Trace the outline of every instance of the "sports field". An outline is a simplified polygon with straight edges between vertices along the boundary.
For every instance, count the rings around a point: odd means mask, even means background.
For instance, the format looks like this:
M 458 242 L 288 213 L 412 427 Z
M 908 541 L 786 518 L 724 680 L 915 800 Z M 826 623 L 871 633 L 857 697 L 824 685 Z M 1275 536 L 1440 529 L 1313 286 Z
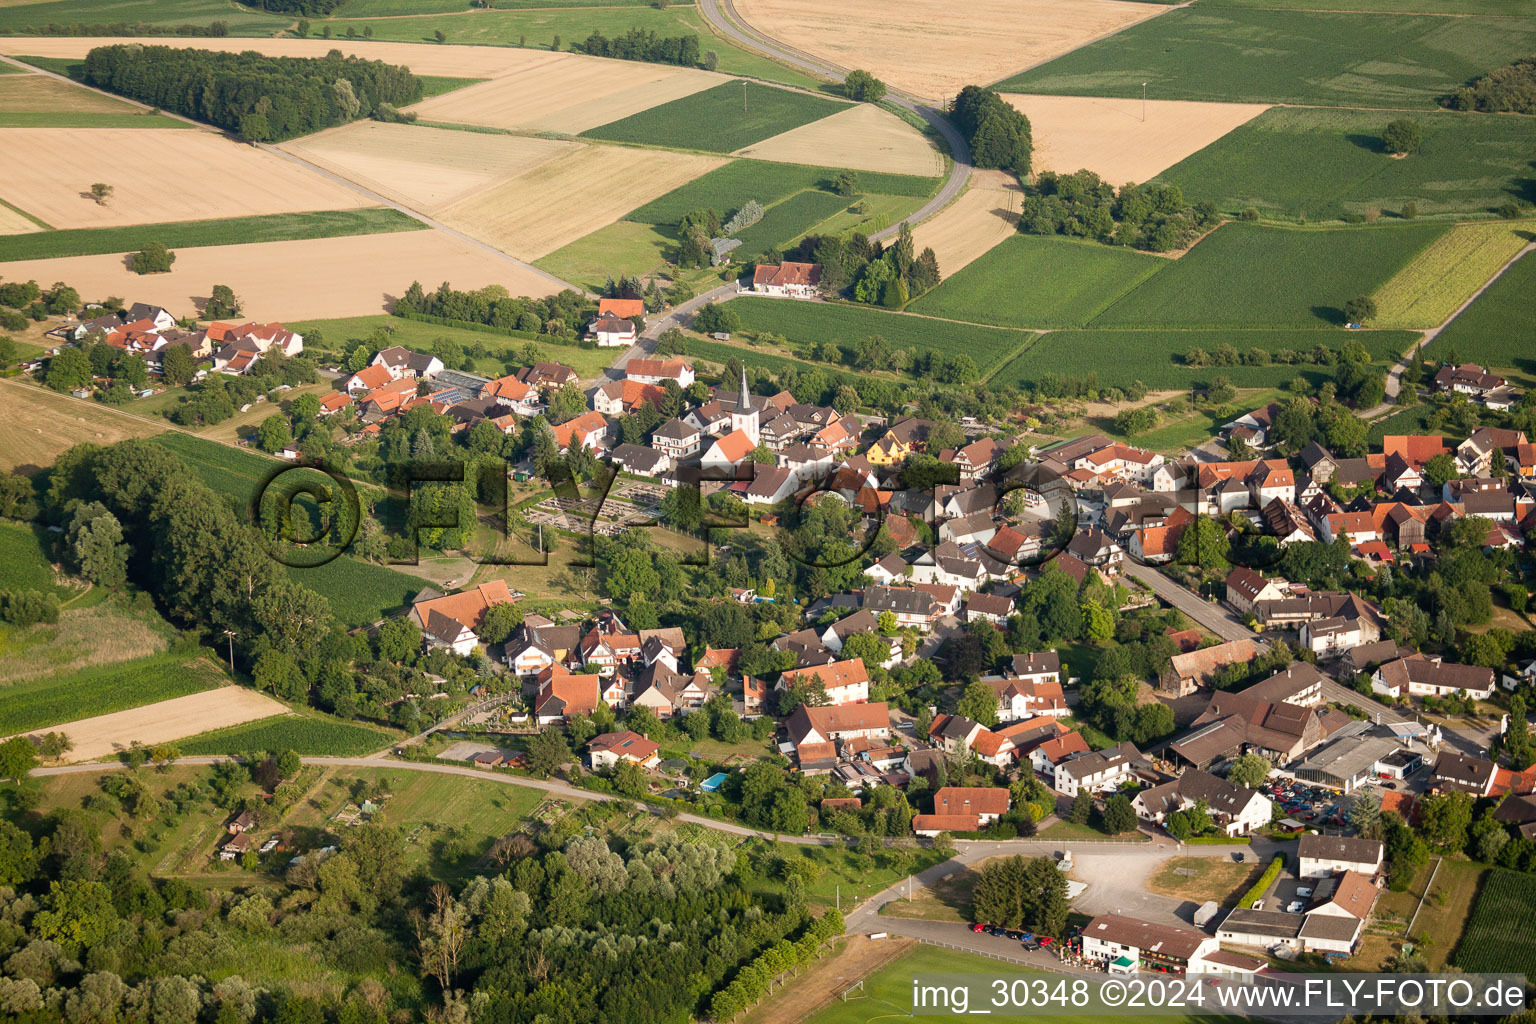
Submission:
M 409 109 L 426 122 L 452 122 L 498 128 L 575 134 L 724 83 L 727 76 L 697 69 L 633 61 L 613 60 L 568 53 L 521 51 L 539 54 L 539 58 L 488 82 L 416 104 Z
M 1145 82 L 1153 99 L 1433 108 L 1437 99 L 1475 77 L 1536 50 L 1536 17 L 1450 17 L 1317 12 L 1209 7 L 1202 4 L 1176 10 L 1001 82 L 997 88 L 1007 92 L 1140 97 Z
M 1536 348 L 1531 344 L 1536 335 L 1536 305 L 1530 298 L 1536 291 L 1536 259 L 1529 251 L 1498 278 L 1436 338 L 1428 351 L 1429 357 L 1437 360 L 1453 350 L 1460 361 L 1471 361 L 1497 370 L 1516 369 L 1528 378 L 1536 377 Z
M 1440 325 L 1530 242 L 1536 222 L 1491 221 L 1457 225 L 1437 239 L 1374 294 L 1379 313 L 1372 326 L 1426 328 Z
M 968 190 L 936 215 L 913 228 L 914 243 L 918 251 L 930 247 L 934 249 L 941 275 L 952 275 L 1017 232 L 1022 195 L 1016 179 L 1002 171 L 979 171 L 972 174 Z
M 1386 153 L 1379 137 L 1386 123 L 1397 115 L 1386 111 L 1275 107 L 1167 170 L 1158 178 L 1179 185 L 1189 201 L 1211 200 L 1228 213 L 1252 207 L 1268 218 L 1323 220 L 1378 210 L 1395 216 L 1411 200 L 1421 215 L 1484 212 L 1512 199 L 1536 199 L 1536 186 L 1531 179 L 1531 127 L 1527 119 L 1441 111 L 1412 115 L 1424 132 L 1422 147 L 1401 160 Z
M 429 213 L 576 150 L 580 145 L 573 142 L 369 121 L 359 121 L 284 144 L 284 149 L 383 196 Z
M 52 391 L 11 380 L 0 379 L 0 402 L 6 413 L 0 417 L 0 471 L 22 470 L 29 473 L 52 464 L 60 453 L 80 442 L 108 444 L 134 437 L 150 436 L 168 429 L 164 423 L 126 413 L 98 403 L 81 401 Z
M 234 282 L 249 317 L 280 320 L 363 315 L 388 311 L 398 293 L 413 281 L 449 281 L 466 290 L 500 283 L 514 295 L 547 295 L 559 289 L 549 279 L 442 232 L 424 231 L 398 235 L 370 235 L 181 249 L 171 272 L 148 275 L 133 274 L 122 255 L 101 255 L 5 264 L 8 278 L 67 281 L 86 295 L 133 295 L 136 300 L 162 305 L 184 316 L 201 307 L 213 282 Z
M 353 209 L 374 204 L 355 191 L 283 159 L 211 132 L 175 130 L 0 128 L 0 197 L 57 228 L 85 228 L 305 211 Z M 106 203 L 95 202 L 88 189 L 100 181 L 115 190 Z
M 713 208 L 725 218 L 752 198 L 766 206 L 808 188 L 830 191 L 835 173 L 826 167 L 736 159 L 629 212 L 622 219 L 639 223 L 673 225 L 685 214 L 696 209 Z M 928 197 L 940 186 L 940 180 L 933 177 L 860 172 L 857 181 L 860 193 L 913 197 Z
M 1228 223 L 1200 242 L 1184 256 L 1115 302 L 1091 323 L 1097 327 L 1318 327 L 1343 324 L 1342 306 L 1353 296 L 1373 293 L 1448 229 L 1443 225 L 1417 224 L 1331 229 L 1304 229 Z
M 1158 272 L 1173 266 L 1170 261 L 1131 250 L 1069 239 L 1015 234 L 908 306 L 909 311 L 939 317 L 1023 328 L 1053 328 L 1084 325 L 1125 293 Z
M 846 109 L 846 103 L 753 82 L 731 80 L 711 88 L 584 131 L 580 134 L 595 139 L 722 153 L 730 153 Z
M 944 160 L 937 148 L 912 127 L 891 113 L 871 104 L 863 103 L 739 150 L 734 155 L 782 162 L 936 177 L 944 172 Z
M 846 68 L 865 68 L 895 88 L 931 101 L 952 97 L 966 84 L 985 84 L 1074 49 L 1091 40 L 1163 13 L 1160 5 L 1104 0 L 1034 0 L 1026 5 L 1002 0 L 974 0 L 960 5 L 943 0 L 908 0 L 896 6 L 877 0 L 853 0 L 833 5 L 807 0 L 738 0 L 734 8 L 752 28 Z
M 589 145 L 583 146 L 440 210 L 440 220 L 522 259 L 538 259 L 614 221 L 627 212 L 719 166 L 724 160 L 704 155 Z M 434 273 L 433 279 L 459 281 L 453 274 Z M 513 294 L 532 294 L 511 288 Z
M 1193 153 L 1203 149 L 1268 109 L 1262 104 L 1220 103 L 1162 100 L 1143 102 L 1139 99 L 1008 94 L 1003 98 L 1030 118 L 1033 144 L 1032 170 L 1069 173 L 1088 168 L 1115 185 L 1144 182 Z

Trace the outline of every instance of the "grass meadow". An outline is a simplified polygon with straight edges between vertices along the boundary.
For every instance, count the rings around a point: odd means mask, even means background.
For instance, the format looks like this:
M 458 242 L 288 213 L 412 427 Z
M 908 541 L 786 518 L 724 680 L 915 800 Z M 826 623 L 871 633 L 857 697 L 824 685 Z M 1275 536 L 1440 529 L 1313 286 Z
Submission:
M 1158 175 L 1159 180 L 1178 185 L 1190 201 L 1210 200 L 1230 214 L 1252 206 L 1265 218 L 1325 220 L 1377 210 L 1397 214 L 1409 200 L 1416 204 L 1420 215 L 1481 213 L 1514 199 L 1536 201 L 1536 178 L 1533 174 L 1532 129 L 1526 118 L 1446 112 L 1415 115 L 1425 134 L 1422 148 L 1400 160 L 1384 152 L 1379 133 L 1394 114 L 1384 111 L 1275 107 Z
M 1437 337 L 1428 350 L 1430 358 L 1438 362 L 1454 351 L 1458 360 L 1474 362 L 1495 369 L 1514 369 L 1527 376 L 1536 376 L 1536 347 L 1531 342 L 1536 336 L 1536 306 L 1531 297 L 1536 294 L 1536 258 L 1528 252 L 1497 279 Z
M 342 15 L 356 18 L 430 14 L 434 13 L 457 14 L 470 10 L 469 0 L 349 0 L 341 10 Z M 572 0 L 495 0 L 495 10 L 560 8 L 573 6 Z M 581 7 L 648 7 L 651 0 L 583 0 Z
M 231 34 L 268 35 L 289 24 L 291 19 L 268 14 L 219 0 L 49 0 L 45 2 L 0 5 L 0 30 L 22 35 L 48 25 L 131 23 L 162 25 L 192 24 L 205 26 L 216 20 L 228 22 Z
M 38 677 L 0 686 L 0 735 L 36 730 L 197 693 L 222 685 L 227 680 L 217 665 L 207 658 L 169 652 L 143 658 Z
M 591 233 L 535 261 L 536 266 L 557 276 L 593 291 L 601 291 L 609 277 L 649 275 L 663 264 L 676 245 L 675 235 L 667 226 L 619 221 Z
M 581 133 L 586 138 L 722 153 L 728 153 L 844 110 L 846 103 L 751 82 L 733 81 L 649 109 Z
M 1229 222 L 1207 237 L 1180 259 L 1116 301 L 1091 322 L 1091 326 L 1125 328 L 1169 327 L 1192 328 L 1234 328 L 1319 327 L 1343 324 L 1342 305 L 1357 294 L 1372 294 L 1448 228 L 1443 225 L 1419 224 L 1331 229 L 1299 229 Z
M 838 171 L 830 168 L 738 158 L 626 214 L 622 220 L 655 225 L 674 225 L 685 213 L 700 209 L 715 209 L 724 219 L 752 199 L 766 207 L 806 189 L 821 189 L 828 192 Z M 862 193 L 908 197 L 928 197 L 939 187 L 941 179 L 907 175 L 858 172 L 858 187 Z
M 172 249 L 245 243 L 308 239 L 421 230 L 426 225 L 393 209 L 378 208 L 354 210 L 295 213 L 107 228 L 61 230 L 0 237 L 0 262 L 138 251 L 151 241 L 160 241 Z
M 1160 271 L 1173 265 L 1170 261 L 1123 248 L 1061 238 L 1015 234 L 906 307 L 914 313 L 1004 326 L 1054 328 L 1084 325 L 1127 292 Z
M 182 754 L 188 756 L 234 754 L 246 751 L 282 752 L 290 749 L 302 755 L 354 757 L 380 750 L 403 735 L 399 732 L 331 718 L 318 712 L 308 711 L 300 714 L 275 717 L 201 734 L 176 742 Z
M 991 383 L 1020 387 L 1034 387 L 1045 374 L 1085 378 L 1093 372 L 1101 386 L 1123 387 L 1138 380 L 1151 389 L 1178 389 L 1202 387 L 1218 376 L 1226 377 L 1234 386 L 1245 388 L 1281 387 L 1299 374 L 1314 384 L 1332 375 L 1331 367 L 1311 363 L 1199 368 L 1184 366 L 1181 358 L 1190 348 L 1203 348 L 1208 352 L 1225 343 L 1233 345 L 1240 353 L 1257 347 L 1273 354 L 1283 349 L 1309 353 L 1316 345 L 1337 349 L 1346 339 L 1362 342 L 1370 352 L 1373 362 L 1384 366 L 1408 350 L 1418 333 L 1405 331 L 1252 330 L 1087 330 L 1050 331 L 991 376 Z
M 751 347 L 750 343 L 719 342 L 702 338 L 690 337 L 688 341 L 688 354 L 690 358 L 707 361 L 724 367 L 732 357 L 737 358 L 746 366 L 762 368 L 772 373 L 781 375 L 787 371 L 801 372 L 816 370 L 837 376 L 841 368 L 822 363 L 803 360 L 773 352 L 764 351 Z M 849 383 L 857 385 L 849 372 Z
M 822 191 L 808 190 L 799 193 L 767 209 L 762 220 L 735 235 L 743 243 L 732 257 L 744 262 L 808 233 L 818 225 L 848 208 L 853 200 Z
M 1025 332 L 897 314 L 877 309 L 838 304 L 799 302 L 766 298 L 747 297 L 730 300 L 729 307 L 738 313 L 745 329 L 777 333 L 798 344 L 824 340 L 850 345 L 876 333 L 888 339 L 892 349 L 935 350 L 948 355 L 969 354 L 984 375 L 1011 357 L 1034 336 Z
M 1141 23 L 1000 83 L 1001 92 L 1139 97 L 1146 82 L 1150 98 L 1228 102 L 1276 102 L 1323 105 L 1434 108 L 1437 99 L 1476 77 L 1536 50 L 1536 17 L 1445 17 L 1410 14 L 1368 14 L 1209 7 L 1202 3 Z

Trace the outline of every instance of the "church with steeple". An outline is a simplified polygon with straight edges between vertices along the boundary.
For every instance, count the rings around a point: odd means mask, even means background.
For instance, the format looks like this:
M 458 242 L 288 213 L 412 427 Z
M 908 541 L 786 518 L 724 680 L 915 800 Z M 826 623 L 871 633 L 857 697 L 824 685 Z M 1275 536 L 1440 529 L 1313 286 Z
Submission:
M 736 407 L 731 414 L 731 431 L 741 430 L 750 440 L 755 448 L 760 442 L 760 413 L 748 387 L 744 366 L 742 367 L 740 382 L 740 390 L 737 397 Z

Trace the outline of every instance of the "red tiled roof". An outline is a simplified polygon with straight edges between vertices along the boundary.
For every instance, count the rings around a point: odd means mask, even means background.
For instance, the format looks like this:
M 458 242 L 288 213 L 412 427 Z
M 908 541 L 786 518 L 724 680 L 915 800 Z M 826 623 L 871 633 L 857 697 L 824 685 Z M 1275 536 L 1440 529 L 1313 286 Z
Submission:
M 643 299 L 603 298 L 599 300 L 598 309 L 599 314 L 611 314 L 624 318 L 643 316 L 645 312 Z
M 754 285 L 777 286 L 802 285 L 814 286 L 819 283 L 822 268 L 817 264 L 786 261 L 780 265 L 760 264 L 755 268 L 753 281 Z
M 1002 815 L 1008 811 L 1010 800 L 1009 790 L 995 787 L 950 787 L 939 788 L 934 797 L 935 814 L 991 814 Z
M 748 457 L 755 450 L 755 445 L 745 431 L 738 429 L 731 432 L 718 439 L 715 444 L 722 456 L 731 463 L 737 463 Z
M 1399 455 L 1416 468 L 1421 468 L 1430 458 L 1448 451 L 1441 436 L 1437 435 L 1389 435 L 1383 437 L 1382 447 L 1384 456 Z

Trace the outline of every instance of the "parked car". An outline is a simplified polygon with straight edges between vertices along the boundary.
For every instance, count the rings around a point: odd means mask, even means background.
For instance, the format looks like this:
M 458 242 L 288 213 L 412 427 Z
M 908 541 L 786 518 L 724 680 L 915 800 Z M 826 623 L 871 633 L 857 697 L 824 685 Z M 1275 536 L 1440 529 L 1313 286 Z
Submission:
M 1309 887 L 1298 887 L 1295 891 L 1295 895 L 1299 897 L 1311 897 L 1313 894 L 1313 889 Z
M 974 923 L 971 928 L 973 933 L 981 933 L 986 927 L 983 923 Z

